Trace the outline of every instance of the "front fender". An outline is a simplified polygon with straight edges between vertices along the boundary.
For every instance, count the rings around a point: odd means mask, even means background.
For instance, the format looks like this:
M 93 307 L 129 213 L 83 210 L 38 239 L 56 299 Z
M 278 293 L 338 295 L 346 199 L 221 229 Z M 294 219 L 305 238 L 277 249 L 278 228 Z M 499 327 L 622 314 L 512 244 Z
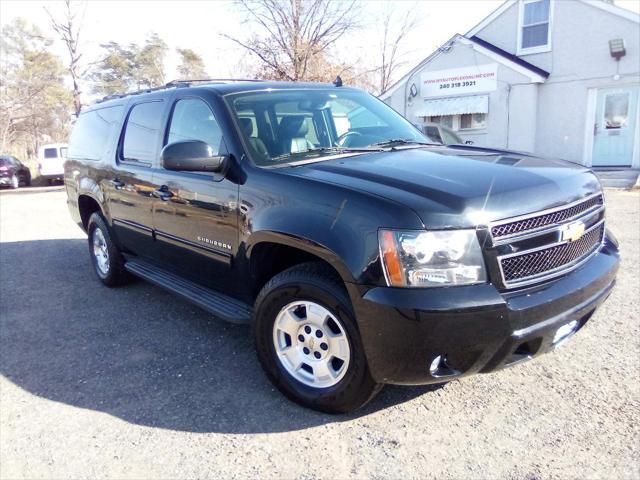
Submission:
M 385 284 L 379 258 L 378 231 L 379 227 L 419 229 L 424 225 L 415 212 L 399 204 L 376 195 L 342 186 L 294 175 L 287 170 L 278 171 L 262 169 L 254 169 L 244 185 L 240 186 L 239 225 L 240 246 L 248 252 L 260 242 L 271 241 L 297 247 L 324 259 L 338 271 L 345 282 L 369 285 L 380 285 Z
M 251 235 L 251 240 L 247 245 L 247 255 L 250 259 L 253 249 L 257 246 L 264 243 L 271 243 L 296 248 L 314 255 L 330 264 L 338 273 L 344 282 L 352 283 L 356 282 L 356 278 L 346 264 L 342 261 L 341 257 L 325 245 L 320 244 L 310 239 L 284 232 L 270 231 L 260 231 Z

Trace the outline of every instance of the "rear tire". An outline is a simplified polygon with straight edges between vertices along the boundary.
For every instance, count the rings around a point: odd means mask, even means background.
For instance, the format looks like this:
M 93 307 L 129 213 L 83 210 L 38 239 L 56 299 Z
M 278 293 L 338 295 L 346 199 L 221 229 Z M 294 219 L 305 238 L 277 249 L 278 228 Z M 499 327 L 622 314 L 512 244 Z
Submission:
M 106 286 L 113 287 L 125 284 L 129 280 L 129 276 L 127 272 L 124 268 L 124 258 L 113 241 L 110 234 L 108 226 L 102 216 L 96 212 L 91 215 L 88 224 L 88 241 L 92 264 L 95 272 L 98 277 Z
M 382 385 L 375 382 L 370 373 L 349 297 L 343 285 L 327 267 L 320 263 L 313 262 L 295 266 L 273 277 L 263 288 L 256 301 L 254 312 L 254 335 L 259 360 L 268 377 L 277 388 L 290 399 L 306 407 L 329 413 L 347 413 L 362 407 L 378 393 Z

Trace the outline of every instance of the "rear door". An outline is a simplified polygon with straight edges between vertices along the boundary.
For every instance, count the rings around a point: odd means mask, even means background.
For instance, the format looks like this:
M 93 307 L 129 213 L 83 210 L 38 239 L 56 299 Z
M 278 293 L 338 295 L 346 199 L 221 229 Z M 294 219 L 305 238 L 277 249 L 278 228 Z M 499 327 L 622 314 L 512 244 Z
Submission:
M 203 285 L 232 294 L 238 289 L 230 281 L 229 277 L 232 257 L 237 251 L 238 236 L 237 215 L 238 185 L 220 175 L 207 173 L 167 171 L 160 164 L 153 177 L 158 198 L 153 199 L 153 220 L 159 261 L 172 270 Z M 187 94 L 177 94 L 172 103 L 163 145 L 186 140 L 199 140 L 208 143 L 215 153 L 226 153 L 221 128 L 214 112 L 215 107 L 204 98 Z
M 154 185 L 153 180 L 153 168 L 157 163 L 162 137 L 168 103 L 162 99 L 136 102 L 130 106 L 120 138 L 115 165 L 106 178 L 108 197 L 108 204 L 114 229 L 122 246 L 128 251 L 144 257 L 152 257 L 154 248 L 152 209 Z

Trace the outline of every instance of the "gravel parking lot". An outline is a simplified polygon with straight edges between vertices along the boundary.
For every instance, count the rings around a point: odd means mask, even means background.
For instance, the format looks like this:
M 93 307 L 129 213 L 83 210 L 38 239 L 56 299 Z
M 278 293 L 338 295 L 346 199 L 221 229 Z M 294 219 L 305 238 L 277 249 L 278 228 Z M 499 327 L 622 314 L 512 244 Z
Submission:
M 85 236 L 69 217 L 61 188 L 0 193 L 0 478 L 169 478 L 182 477 L 277 478 L 640 478 L 640 193 L 607 190 L 609 225 L 621 242 L 623 259 L 618 285 L 611 298 L 582 331 L 554 353 L 502 372 L 452 382 L 442 387 L 388 387 L 362 411 L 350 416 L 329 416 L 297 407 L 272 388 L 256 361 L 248 328 L 221 323 L 196 307 L 141 281 L 120 289 L 103 288 L 90 269 Z

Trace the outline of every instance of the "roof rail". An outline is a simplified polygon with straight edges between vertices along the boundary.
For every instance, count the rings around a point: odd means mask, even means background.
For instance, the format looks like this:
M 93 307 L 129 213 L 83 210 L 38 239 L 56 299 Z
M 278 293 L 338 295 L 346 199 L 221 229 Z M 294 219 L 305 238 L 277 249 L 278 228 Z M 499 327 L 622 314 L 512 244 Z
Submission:
M 156 87 L 130 92 L 109 94 L 96 102 L 97 103 L 105 102 L 106 101 L 136 95 L 172 88 L 183 88 L 191 86 L 192 84 L 203 83 L 221 83 L 244 82 L 262 82 L 266 80 L 254 79 L 242 79 L 220 78 L 212 78 L 208 79 L 195 79 L 191 80 L 185 79 L 186 80 L 179 79 L 171 81 L 162 86 Z
M 208 78 L 204 79 L 177 79 L 171 81 L 166 84 L 167 87 L 174 86 L 188 86 L 195 83 L 221 83 L 244 82 L 263 82 L 266 80 L 256 79 L 234 78 Z
M 167 84 L 162 86 L 144 89 L 139 90 L 131 92 L 119 93 L 111 94 L 104 97 L 95 103 L 99 103 L 110 100 L 120 98 L 147 93 L 150 93 L 156 91 L 164 90 L 170 88 L 174 88 L 179 85 L 175 85 Z

